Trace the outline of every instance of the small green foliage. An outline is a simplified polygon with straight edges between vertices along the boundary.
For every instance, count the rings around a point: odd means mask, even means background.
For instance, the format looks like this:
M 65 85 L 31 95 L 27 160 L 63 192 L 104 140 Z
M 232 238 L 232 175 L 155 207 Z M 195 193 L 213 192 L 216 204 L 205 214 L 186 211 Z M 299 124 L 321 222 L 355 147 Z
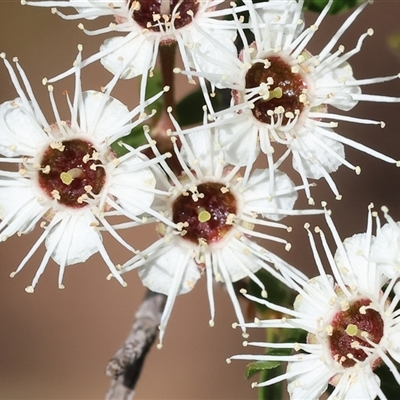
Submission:
M 131 130 L 130 134 L 122 138 L 121 141 L 135 148 L 146 143 L 146 139 L 143 132 L 143 123 Z M 160 71 L 154 69 L 154 76 L 148 79 L 147 81 L 145 98 L 148 99 L 162 91 L 162 77 Z M 158 100 L 151 104 L 151 108 L 149 107 L 145 109 L 146 114 L 151 114 L 152 110 L 156 111 L 155 115 L 151 119 L 146 121 L 145 124 L 150 126 L 154 126 L 157 122 L 161 114 L 164 103 L 164 96 L 161 96 Z M 127 153 L 125 147 L 121 146 L 117 143 L 115 143 L 111 146 L 118 156 L 119 157 Z
M 381 382 L 381 388 L 387 399 L 397 399 L 399 394 L 399 385 L 396 380 L 393 374 L 387 365 L 385 363 L 374 371 L 376 375 L 380 378 Z M 396 367 L 397 371 L 400 371 L 399 364 L 393 360 L 393 362 Z
M 290 307 L 293 305 L 295 295 L 294 291 L 291 291 L 288 287 L 278 280 L 265 270 L 263 268 L 255 274 L 261 281 L 264 285 L 267 292 L 268 297 L 268 301 L 285 306 Z M 260 297 L 260 288 L 252 279 L 248 284 L 247 288 L 247 292 L 253 296 Z M 265 312 L 267 312 L 268 308 L 261 304 L 254 302 L 256 309 L 260 312 L 262 317 Z
M 358 0 L 334 0 L 332 5 L 329 11 L 329 14 L 336 14 L 340 12 L 343 12 L 347 10 L 356 6 L 360 1 Z M 321 12 L 324 8 L 328 2 L 328 0 L 305 0 L 303 9 L 312 11 L 317 12 Z
M 175 117 L 179 123 L 182 127 L 197 124 L 202 123 L 204 114 L 203 107 L 205 104 L 204 98 L 201 89 L 192 92 L 180 101 L 175 108 L 174 113 Z M 229 106 L 230 92 L 229 90 L 219 90 L 215 93 L 215 97 L 210 99 L 215 111 L 218 111 L 225 108 Z M 228 92 L 229 96 L 223 95 Z M 228 96 L 228 100 L 224 99 Z
M 246 379 L 250 379 L 252 377 L 257 373 L 267 370 L 275 369 L 283 363 L 279 361 L 255 361 L 246 365 L 245 376 Z M 289 349 L 269 349 L 265 355 L 282 356 L 286 356 L 291 354 L 292 349 L 288 348 Z

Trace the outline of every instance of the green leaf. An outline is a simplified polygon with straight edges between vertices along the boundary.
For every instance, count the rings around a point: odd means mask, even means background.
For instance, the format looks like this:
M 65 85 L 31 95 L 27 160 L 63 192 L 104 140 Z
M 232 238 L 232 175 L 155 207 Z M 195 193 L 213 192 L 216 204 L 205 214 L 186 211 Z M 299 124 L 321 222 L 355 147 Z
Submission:
M 202 123 L 204 114 L 203 109 L 205 102 L 202 91 L 201 89 L 197 89 L 185 97 L 176 105 L 174 115 L 177 120 L 182 127 L 185 126 Z M 215 111 L 221 110 L 229 106 L 230 96 L 230 90 L 217 90 L 214 98 L 210 98 Z
M 245 372 L 245 379 L 249 379 L 257 373 L 267 370 L 274 369 L 278 367 L 283 363 L 280 361 L 255 361 L 247 364 Z M 283 356 L 291 355 L 292 349 L 288 348 L 289 349 L 269 349 L 266 355 Z
M 268 301 L 274 303 L 292 307 L 294 300 L 295 294 L 293 290 L 289 288 L 265 270 L 262 269 L 255 274 L 261 281 L 264 285 L 268 295 Z M 252 280 L 250 280 L 247 289 L 248 293 L 257 297 L 260 297 L 260 287 Z M 257 309 L 261 312 L 268 310 L 268 308 L 258 303 L 254 303 Z
M 133 128 L 129 135 L 122 138 L 121 141 L 135 148 L 139 147 L 147 142 L 143 132 L 143 124 L 154 126 L 157 122 L 161 114 L 164 104 L 164 96 L 161 97 L 145 109 L 146 114 L 151 114 L 152 110 L 156 110 L 156 114 L 150 119 L 145 122 L 145 123 Z M 162 78 L 161 74 L 159 70 L 154 70 L 154 75 L 150 78 L 148 78 L 146 88 L 145 98 L 148 99 L 162 91 Z M 117 143 L 115 143 L 111 146 L 118 156 L 119 157 L 127 153 L 125 147 L 121 146 Z
M 256 374 L 262 372 L 262 371 L 272 369 L 278 367 L 281 363 L 282 362 L 274 361 L 255 361 L 246 365 L 245 376 L 246 379 L 250 379 L 252 377 Z
M 387 399 L 398 399 L 399 391 L 399 385 L 393 375 L 389 368 L 385 363 L 381 367 L 377 368 L 374 372 L 378 375 L 381 380 L 381 388 L 385 395 Z M 396 367 L 399 372 L 399 364 L 393 361 Z
M 347 10 L 356 6 L 359 2 L 359 0 L 334 0 L 332 5 L 329 11 L 329 14 L 336 14 L 340 12 L 343 12 Z M 324 8 L 328 2 L 328 0 L 305 0 L 303 8 L 304 10 L 308 10 L 316 12 L 321 12 Z

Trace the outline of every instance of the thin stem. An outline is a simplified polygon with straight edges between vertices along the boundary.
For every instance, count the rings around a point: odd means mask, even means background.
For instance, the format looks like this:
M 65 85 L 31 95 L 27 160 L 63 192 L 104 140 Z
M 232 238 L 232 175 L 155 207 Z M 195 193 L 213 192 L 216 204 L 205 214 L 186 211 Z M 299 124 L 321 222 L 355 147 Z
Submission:
M 161 73 L 163 82 L 163 86 L 169 86 L 170 90 L 164 95 L 165 107 L 171 107 L 175 108 L 175 75 L 173 71 L 175 64 L 176 46 L 177 48 L 176 42 L 169 44 L 161 44 L 159 48 L 159 53 L 161 68 Z
M 148 290 L 135 316 L 135 320 L 127 338 L 121 347 L 110 360 L 106 368 L 106 374 L 112 378 L 111 384 L 109 390 L 106 395 L 106 400 L 131 400 L 134 396 L 136 385 L 141 373 L 145 359 L 150 349 L 154 342 L 158 332 L 158 327 L 160 323 L 166 300 L 166 296 L 162 294 L 156 293 Z

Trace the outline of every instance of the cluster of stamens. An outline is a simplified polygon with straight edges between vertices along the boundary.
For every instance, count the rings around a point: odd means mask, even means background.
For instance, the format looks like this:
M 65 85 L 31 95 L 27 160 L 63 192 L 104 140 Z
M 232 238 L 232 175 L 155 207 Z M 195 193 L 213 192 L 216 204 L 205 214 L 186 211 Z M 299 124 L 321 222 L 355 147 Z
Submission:
M 261 62 L 254 63 L 248 71 L 245 78 L 245 83 L 246 91 L 252 93 L 254 88 L 258 89 L 256 94 L 250 95 L 248 101 L 253 101 L 252 113 L 256 119 L 263 123 L 269 124 L 274 120 L 279 120 L 281 125 L 285 125 L 299 115 L 308 104 L 307 89 L 307 85 L 299 69 L 291 66 L 278 56 L 272 56 Z
M 183 237 L 195 244 L 204 243 L 208 244 L 218 242 L 232 229 L 233 219 L 237 211 L 237 203 L 236 198 L 225 185 L 215 182 L 208 182 L 200 184 L 190 192 L 188 191 L 182 194 L 175 199 L 172 208 L 172 218 L 174 223 L 184 226 Z
M 106 174 L 101 162 L 99 159 L 99 154 L 90 142 L 79 139 L 53 143 L 45 150 L 38 168 L 38 178 L 39 184 L 43 191 L 50 197 L 56 200 L 62 205 L 75 208 L 80 208 L 87 205 L 87 199 L 91 198 L 95 195 L 99 194 L 105 182 Z
M 164 31 L 172 27 L 179 29 L 191 23 L 193 15 L 195 15 L 199 7 L 199 2 L 196 0 L 171 0 L 167 1 L 157 0 L 130 0 L 129 5 L 130 10 L 132 10 L 132 18 L 142 27 L 157 32 Z
M 358 362 L 364 361 L 368 355 L 364 348 L 373 348 L 373 343 L 379 344 L 384 332 L 384 323 L 379 312 L 371 308 L 371 299 L 363 298 L 355 301 L 350 304 L 346 304 L 342 306 L 342 311 L 335 314 L 331 322 L 326 328 L 328 334 L 329 346 L 332 358 L 344 368 L 348 368 L 353 366 Z M 377 359 L 374 366 L 378 366 L 381 360 Z

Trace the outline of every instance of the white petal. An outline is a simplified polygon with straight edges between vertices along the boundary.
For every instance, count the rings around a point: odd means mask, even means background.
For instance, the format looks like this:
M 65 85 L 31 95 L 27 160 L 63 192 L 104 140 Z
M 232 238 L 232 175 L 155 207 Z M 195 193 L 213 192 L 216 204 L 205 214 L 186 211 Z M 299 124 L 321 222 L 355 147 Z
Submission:
M 219 43 L 217 44 L 211 42 L 199 32 L 193 30 L 191 33 L 192 40 L 195 44 L 197 51 L 193 54 L 200 71 L 208 73 L 221 75 L 228 74 L 232 67 L 228 55 L 224 52 L 228 51 L 233 57 L 237 57 L 237 50 L 234 44 L 234 41 L 236 36 L 236 32 L 232 30 L 217 30 L 206 28 L 208 34 L 209 34 Z M 223 86 L 217 83 L 219 80 L 211 81 L 217 87 L 222 88 Z M 219 46 L 223 47 L 226 51 L 221 51 Z
M 20 99 L 18 98 L 13 101 L 8 101 L 0 105 L 0 152 L 8 157 L 19 155 L 32 155 L 36 154 L 37 150 L 44 145 L 44 134 L 41 127 L 37 121 L 32 109 L 25 109 Z
M 344 111 L 350 111 L 358 102 L 357 100 L 353 100 L 353 95 L 360 94 L 361 90 L 359 86 L 351 85 L 353 86 L 347 86 L 342 82 L 351 82 L 355 81 L 351 65 L 345 62 L 329 71 L 325 72 L 321 78 L 315 80 L 316 96 L 320 99 L 324 99 L 323 103 L 326 103 L 335 106 L 335 107 Z M 338 87 L 338 83 L 343 83 L 343 85 Z
M 331 276 L 327 275 L 328 282 L 325 281 L 322 276 L 318 276 L 308 281 L 304 287 L 304 291 L 308 294 L 308 297 L 304 297 L 303 295 L 298 295 L 296 298 L 293 306 L 295 311 L 302 313 L 306 316 L 310 316 L 314 322 L 317 318 L 315 314 L 315 305 L 317 304 L 321 307 L 325 306 L 328 313 L 330 306 L 328 303 L 330 299 L 326 296 L 327 290 L 326 284 L 333 288 L 334 286 L 334 282 Z M 321 299 L 324 299 L 325 304 L 321 303 Z M 325 317 L 325 315 L 321 315 L 321 317 Z
M 269 26 L 265 29 L 260 29 L 260 33 L 264 39 L 268 40 L 271 46 L 271 50 L 277 46 L 282 46 L 285 42 L 286 36 L 292 37 L 296 38 L 304 29 L 304 25 L 303 13 L 300 13 L 298 20 L 293 21 L 294 16 L 299 13 L 296 12 L 299 5 L 297 2 L 291 2 L 279 0 L 269 0 L 265 7 L 257 10 L 257 13 L 262 21 Z M 276 38 L 282 31 L 283 37 L 279 43 L 276 42 Z M 285 19 L 283 22 L 282 18 L 285 11 L 288 11 Z M 265 33 L 266 37 L 263 37 Z M 301 17 L 301 24 L 300 22 Z
M 335 373 L 329 369 L 327 365 L 319 359 L 314 359 L 312 360 L 306 360 L 298 362 L 289 362 L 287 370 L 288 373 L 297 373 L 295 377 L 288 379 L 288 390 L 291 399 L 306 399 L 308 400 L 319 399 L 321 395 L 325 392 L 328 386 L 328 382 L 331 376 Z
M 336 153 L 339 157 L 344 158 L 344 147 L 342 143 L 320 135 L 315 132 L 303 130 L 289 145 L 292 152 L 296 152 L 300 155 L 305 173 L 308 178 L 318 179 L 324 176 L 324 170 L 328 173 L 336 171 L 342 163 L 324 148 L 319 145 L 313 138 L 317 138 L 321 141 L 328 147 Z M 302 171 L 295 157 L 293 158 L 293 168 L 298 171 Z
M 376 386 L 380 387 L 380 378 L 376 375 L 368 368 L 368 370 L 362 369 L 358 370 L 346 383 L 349 385 L 348 389 L 345 394 L 346 399 L 370 400 L 374 400 L 377 395 Z M 377 381 L 374 385 L 373 380 Z M 339 381 L 339 386 L 341 383 Z
M 9 219 L 7 225 L 9 227 L 2 230 L 2 235 L 6 236 L 10 236 L 20 231 L 24 231 L 34 219 L 37 216 L 43 211 L 43 207 L 37 200 L 37 196 L 34 192 L 31 187 L 27 185 L 28 186 L 22 186 L 0 187 L 0 220 Z
M 149 208 L 152 204 L 155 196 L 153 190 L 156 185 L 156 180 L 154 175 L 149 168 L 145 168 L 137 170 L 134 166 L 141 163 L 142 159 L 137 156 L 133 156 L 119 165 L 115 170 L 116 174 L 111 177 L 112 181 L 110 189 L 110 193 L 117 198 L 117 202 L 126 210 L 130 213 L 135 215 L 139 215 L 143 213 L 143 209 Z
M 104 1 L 99 0 L 95 1 L 85 0 L 70 0 L 70 2 L 75 4 L 76 5 L 72 4 L 77 11 L 81 15 L 89 20 L 97 18 L 98 17 L 86 17 L 85 14 L 91 12 L 95 11 L 96 9 L 100 11 L 102 7 L 101 6 L 102 3 L 104 6 Z M 97 6 L 96 3 L 100 3 Z
M 387 348 L 389 353 L 399 364 L 400 360 L 400 331 L 396 328 L 391 332 L 390 332 L 387 339 L 388 343 Z
M 139 268 L 138 274 L 144 285 L 153 291 L 167 295 L 171 286 L 175 271 L 175 266 L 180 264 L 185 257 L 185 252 L 190 250 L 182 248 L 175 242 L 169 246 L 168 250 L 155 259 L 150 261 L 143 267 Z M 200 277 L 199 269 L 192 257 L 186 267 L 178 292 L 178 294 L 186 293 L 193 289 L 194 285 Z
M 379 284 L 376 283 L 377 277 L 377 268 L 375 262 L 369 261 L 370 255 L 366 248 L 369 238 L 365 232 L 361 234 L 357 234 L 345 239 L 343 243 L 349 262 L 349 264 L 338 249 L 335 254 L 335 261 L 346 285 L 351 286 L 357 286 L 361 292 L 369 293 L 379 298 L 380 288 L 383 283 Z
M 253 118 L 247 114 L 252 111 L 246 110 L 241 115 L 231 114 L 226 114 L 221 118 L 226 119 L 236 118 L 236 122 L 223 125 L 218 129 L 218 140 L 224 151 L 225 161 L 230 164 L 244 166 L 254 162 L 260 151 L 260 148 L 258 142 L 253 146 L 253 142 L 249 141 L 252 131 L 252 121 L 245 117 Z M 235 137 L 234 141 L 231 139 Z
M 100 51 L 106 51 L 113 50 L 108 54 L 101 58 L 102 65 L 108 70 L 115 75 L 120 75 L 120 79 L 130 79 L 139 75 L 146 74 L 150 68 L 154 44 L 150 36 L 149 40 L 145 34 L 138 33 L 138 35 L 126 43 L 125 37 L 115 37 L 107 39 L 100 48 Z
M 268 169 L 256 169 L 250 177 L 248 183 L 249 189 L 246 189 L 243 194 L 245 205 L 251 210 L 257 210 L 263 217 L 278 221 L 286 215 L 273 213 L 278 209 L 285 210 L 292 210 L 298 196 L 296 191 L 294 190 L 295 186 L 289 177 L 284 173 L 278 170 L 274 170 L 274 184 L 273 188 L 274 192 L 270 194 L 270 178 Z M 278 192 L 287 192 L 287 194 L 281 195 L 274 195 Z M 258 183 L 253 184 L 253 180 Z
M 65 212 L 65 218 L 69 219 L 64 229 L 60 229 L 60 223 L 54 227 L 47 237 L 45 242 L 46 248 L 50 248 L 54 244 L 54 240 L 58 242 L 52 256 L 52 257 L 60 266 L 66 258 L 66 265 L 70 265 L 86 261 L 91 255 L 95 254 L 98 250 L 96 243 L 96 236 L 101 238 L 100 233 L 91 225 L 95 220 L 90 210 L 87 211 L 79 215 L 70 215 Z
M 249 252 L 248 254 L 244 253 L 243 251 L 237 250 L 232 246 L 227 245 L 224 249 L 220 250 L 221 258 L 223 258 L 227 267 L 231 283 L 232 282 L 236 282 L 244 278 L 248 277 L 248 273 L 244 267 L 254 273 L 261 269 L 261 267 L 258 263 L 258 258 L 253 254 Z M 214 273 L 221 275 L 221 280 L 223 283 L 222 275 L 220 271 L 216 268 L 215 262 L 213 259 L 214 269 Z
M 184 144 L 181 148 L 181 153 L 183 157 L 190 167 L 195 161 L 204 174 L 216 170 L 216 164 L 220 162 L 221 156 L 221 149 L 216 144 L 216 139 L 210 129 L 199 129 L 197 132 L 185 135 L 184 140 L 185 138 L 189 146 L 189 150 Z
M 118 100 L 101 92 L 93 91 L 87 91 L 83 93 L 83 98 L 86 122 L 86 127 L 81 127 L 87 133 L 92 134 L 97 139 L 101 141 L 109 137 L 112 132 L 115 132 L 116 128 L 122 127 L 121 120 L 126 120 L 126 117 L 129 113 L 128 108 Z M 128 128 L 126 134 L 129 134 L 130 130 Z
M 397 228 L 388 223 L 387 223 L 378 231 L 377 236 L 372 246 L 371 252 L 372 258 L 378 265 L 381 270 L 387 277 L 392 278 L 400 272 L 400 222 L 396 222 Z

